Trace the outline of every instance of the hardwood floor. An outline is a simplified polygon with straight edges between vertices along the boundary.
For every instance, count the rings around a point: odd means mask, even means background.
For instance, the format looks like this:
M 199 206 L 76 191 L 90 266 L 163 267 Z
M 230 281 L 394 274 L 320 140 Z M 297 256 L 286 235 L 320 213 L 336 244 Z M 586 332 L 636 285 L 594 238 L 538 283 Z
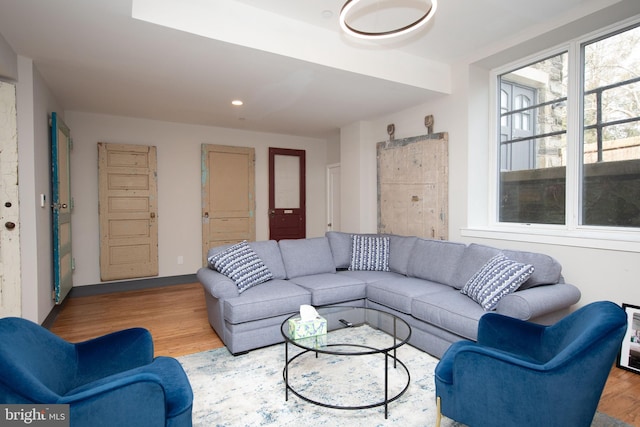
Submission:
M 52 332 L 69 341 L 77 342 L 122 329 L 133 327 L 144 327 L 150 331 L 154 340 L 155 355 L 179 356 L 222 347 L 223 343 L 209 325 L 202 287 L 199 283 L 142 290 L 82 297 L 68 299 L 50 328 Z
M 222 342 L 208 324 L 203 292 L 199 283 L 135 291 L 73 298 L 66 301 L 50 330 L 65 339 L 74 342 L 81 341 L 121 329 L 140 326 L 149 329 L 153 337 L 156 355 L 179 356 L 222 347 Z M 603 393 L 598 409 L 604 413 L 634 426 L 640 426 L 640 375 L 613 367 Z
M 598 408 L 599 411 L 625 422 L 633 426 L 640 426 L 640 375 L 632 372 L 613 367 L 602 395 Z

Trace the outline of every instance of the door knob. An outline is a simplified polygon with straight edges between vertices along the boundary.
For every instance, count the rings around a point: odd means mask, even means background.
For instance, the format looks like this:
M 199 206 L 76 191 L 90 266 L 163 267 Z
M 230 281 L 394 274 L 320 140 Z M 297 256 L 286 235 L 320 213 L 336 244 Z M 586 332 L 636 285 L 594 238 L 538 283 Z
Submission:
M 13 222 L 7 222 L 6 221 L 5 226 L 8 230 L 11 230 L 15 228 L 16 224 Z

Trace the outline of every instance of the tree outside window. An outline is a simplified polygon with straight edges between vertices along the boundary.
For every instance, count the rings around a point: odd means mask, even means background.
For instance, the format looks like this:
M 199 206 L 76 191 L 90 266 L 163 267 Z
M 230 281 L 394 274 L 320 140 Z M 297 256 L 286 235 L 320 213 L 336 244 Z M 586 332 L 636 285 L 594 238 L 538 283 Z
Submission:
M 583 67 L 582 197 L 581 204 L 581 224 L 588 225 L 626 227 L 640 227 L 640 27 L 636 27 L 603 39 L 585 44 L 582 49 Z

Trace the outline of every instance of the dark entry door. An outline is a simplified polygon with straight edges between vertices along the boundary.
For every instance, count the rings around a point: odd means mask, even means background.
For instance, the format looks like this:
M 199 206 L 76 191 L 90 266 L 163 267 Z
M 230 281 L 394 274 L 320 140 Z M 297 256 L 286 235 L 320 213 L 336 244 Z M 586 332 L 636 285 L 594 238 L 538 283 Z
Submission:
M 269 152 L 269 212 L 270 240 L 306 238 L 306 216 L 305 209 L 306 205 L 305 180 L 305 150 L 299 150 L 276 148 L 270 147 Z

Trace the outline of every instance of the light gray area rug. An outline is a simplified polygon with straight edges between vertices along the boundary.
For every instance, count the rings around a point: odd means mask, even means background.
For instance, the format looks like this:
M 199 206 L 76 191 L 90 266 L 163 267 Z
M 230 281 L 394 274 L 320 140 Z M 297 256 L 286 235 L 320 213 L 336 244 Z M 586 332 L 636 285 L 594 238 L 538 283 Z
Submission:
M 309 403 L 290 393 L 286 402 L 283 377 L 284 357 L 284 343 L 250 352 L 244 355 L 234 357 L 225 348 L 199 353 L 178 358 L 189 378 L 194 392 L 193 427 L 236 426 L 364 426 L 434 426 L 436 418 L 434 372 L 438 359 L 408 345 L 398 348 L 398 358 L 408 367 L 411 378 L 409 387 L 404 395 L 389 404 L 388 420 L 384 418 L 384 407 L 356 410 L 343 410 L 326 408 Z M 290 367 L 289 378 L 294 389 L 308 397 L 334 405 L 345 406 L 362 406 L 382 401 L 384 394 L 384 357 L 378 355 L 346 357 L 308 353 L 296 359 Z M 331 333 L 344 333 L 344 341 L 356 344 L 369 344 L 390 339 L 386 334 L 366 326 Z M 406 385 L 407 377 L 403 369 L 390 367 L 389 396 L 396 396 Z M 597 414 L 592 427 L 628 427 L 627 425 L 603 414 Z M 444 417 L 442 427 L 461 427 L 462 425 Z M 289 346 L 290 356 L 300 351 L 295 347 Z

